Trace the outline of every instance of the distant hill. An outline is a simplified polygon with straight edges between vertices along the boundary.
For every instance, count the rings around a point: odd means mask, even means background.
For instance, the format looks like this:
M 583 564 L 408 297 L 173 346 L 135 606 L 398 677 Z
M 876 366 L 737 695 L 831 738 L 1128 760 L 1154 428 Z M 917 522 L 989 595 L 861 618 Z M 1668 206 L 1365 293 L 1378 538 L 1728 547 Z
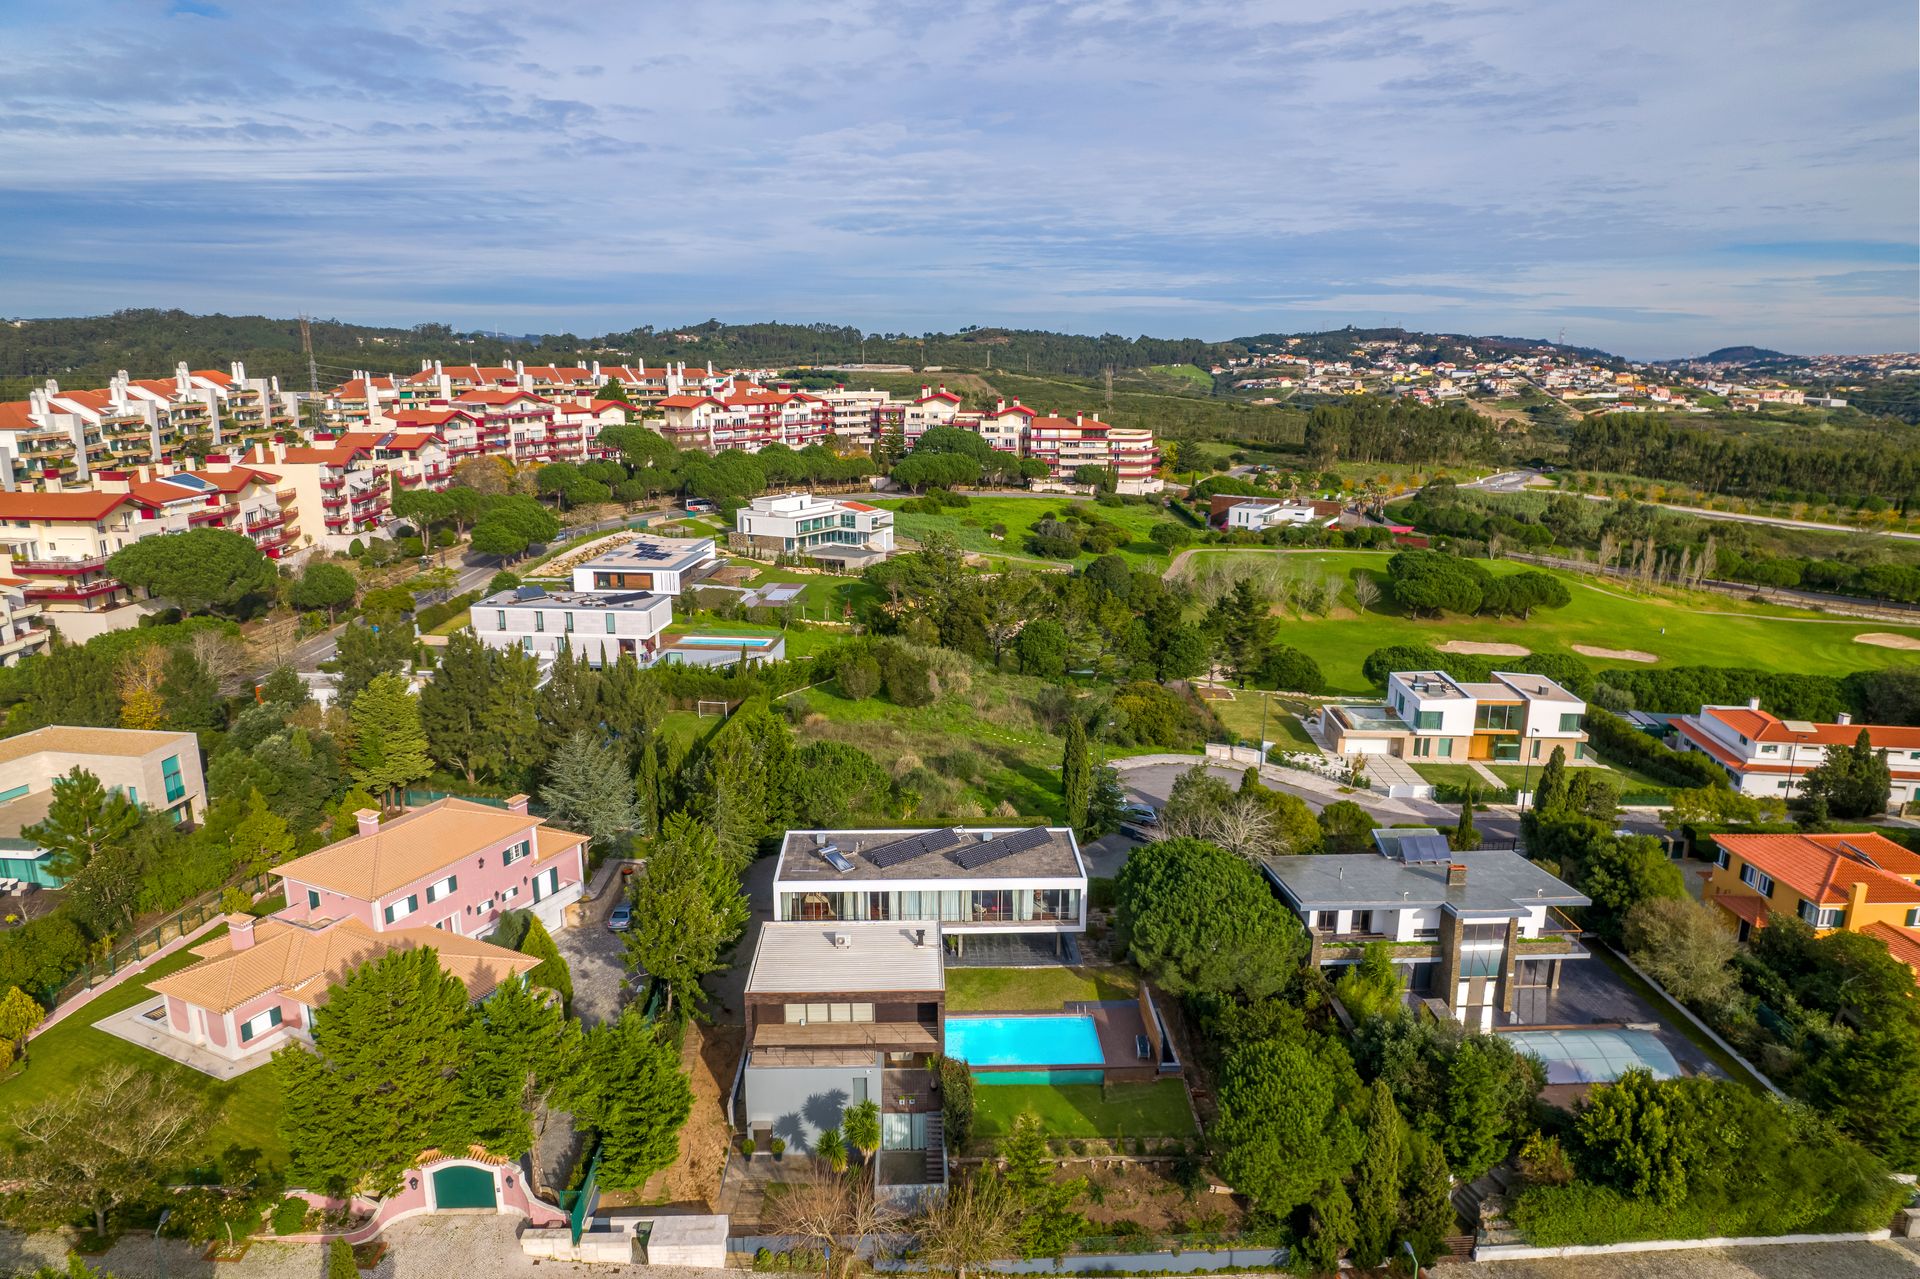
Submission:
M 1702 356 L 1671 359 L 1657 362 L 1666 365 L 1707 364 L 1723 364 L 1743 366 L 1758 366 L 1803 363 L 1804 357 L 1749 345 L 1722 347 Z

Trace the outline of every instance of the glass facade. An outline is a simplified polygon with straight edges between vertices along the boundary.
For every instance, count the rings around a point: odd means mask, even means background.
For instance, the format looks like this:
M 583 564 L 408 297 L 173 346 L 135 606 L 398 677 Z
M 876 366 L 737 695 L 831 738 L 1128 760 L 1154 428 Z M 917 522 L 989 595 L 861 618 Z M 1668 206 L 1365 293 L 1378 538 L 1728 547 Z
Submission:
M 854 891 L 832 890 L 785 891 L 779 894 L 780 920 L 832 921 L 896 921 L 959 924 L 1079 923 L 1080 889 L 1010 889 Z

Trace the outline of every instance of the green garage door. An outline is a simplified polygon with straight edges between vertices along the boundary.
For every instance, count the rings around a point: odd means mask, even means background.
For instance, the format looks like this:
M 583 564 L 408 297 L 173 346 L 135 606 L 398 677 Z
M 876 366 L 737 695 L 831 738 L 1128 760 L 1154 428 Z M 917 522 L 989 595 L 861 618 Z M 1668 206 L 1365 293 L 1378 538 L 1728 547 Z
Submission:
M 437 1170 L 431 1175 L 437 1209 L 497 1209 L 493 1174 L 489 1170 L 475 1167 L 454 1165 Z

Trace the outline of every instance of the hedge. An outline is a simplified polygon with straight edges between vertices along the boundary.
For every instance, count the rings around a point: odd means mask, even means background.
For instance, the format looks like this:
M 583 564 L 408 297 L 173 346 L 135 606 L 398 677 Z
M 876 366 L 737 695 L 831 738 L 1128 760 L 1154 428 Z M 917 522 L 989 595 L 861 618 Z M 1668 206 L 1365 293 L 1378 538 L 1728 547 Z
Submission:
M 1729 785 L 1727 775 L 1704 754 L 1676 751 L 1663 745 L 1618 716 L 1597 706 L 1589 705 L 1585 719 L 1590 744 L 1596 752 L 1612 761 L 1626 765 L 1677 788 L 1724 787 Z
M 1743 1226 L 1720 1222 L 1702 1208 L 1684 1203 L 1667 1207 L 1647 1199 L 1628 1197 L 1609 1187 L 1578 1183 L 1561 1186 L 1535 1186 L 1522 1191 L 1512 1206 L 1512 1221 L 1530 1245 L 1541 1247 L 1609 1244 L 1642 1240 L 1707 1238 L 1722 1235 L 1735 1236 L 1747 1233 Z

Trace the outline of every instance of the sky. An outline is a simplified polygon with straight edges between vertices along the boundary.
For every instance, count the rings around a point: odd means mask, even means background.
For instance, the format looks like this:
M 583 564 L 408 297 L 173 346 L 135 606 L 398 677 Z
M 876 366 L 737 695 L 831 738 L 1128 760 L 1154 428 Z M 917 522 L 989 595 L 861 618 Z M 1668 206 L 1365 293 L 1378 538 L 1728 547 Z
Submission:
M 77 315 L 138 306 L 585 334 L 705 320 L 829 322 L 911 333 L 974 324 L 1212 338 L 1357 325 L 1555 338 L 1647 359 L 1748 343 L 1801 353 L 1920 350 L 1920 23 L 1912 0 L 1619 0 L 1367 3 L 1176 0 L 594 3 L 428 5 L 406 0 L 5 0 L 0 18 L 0 316 Z

